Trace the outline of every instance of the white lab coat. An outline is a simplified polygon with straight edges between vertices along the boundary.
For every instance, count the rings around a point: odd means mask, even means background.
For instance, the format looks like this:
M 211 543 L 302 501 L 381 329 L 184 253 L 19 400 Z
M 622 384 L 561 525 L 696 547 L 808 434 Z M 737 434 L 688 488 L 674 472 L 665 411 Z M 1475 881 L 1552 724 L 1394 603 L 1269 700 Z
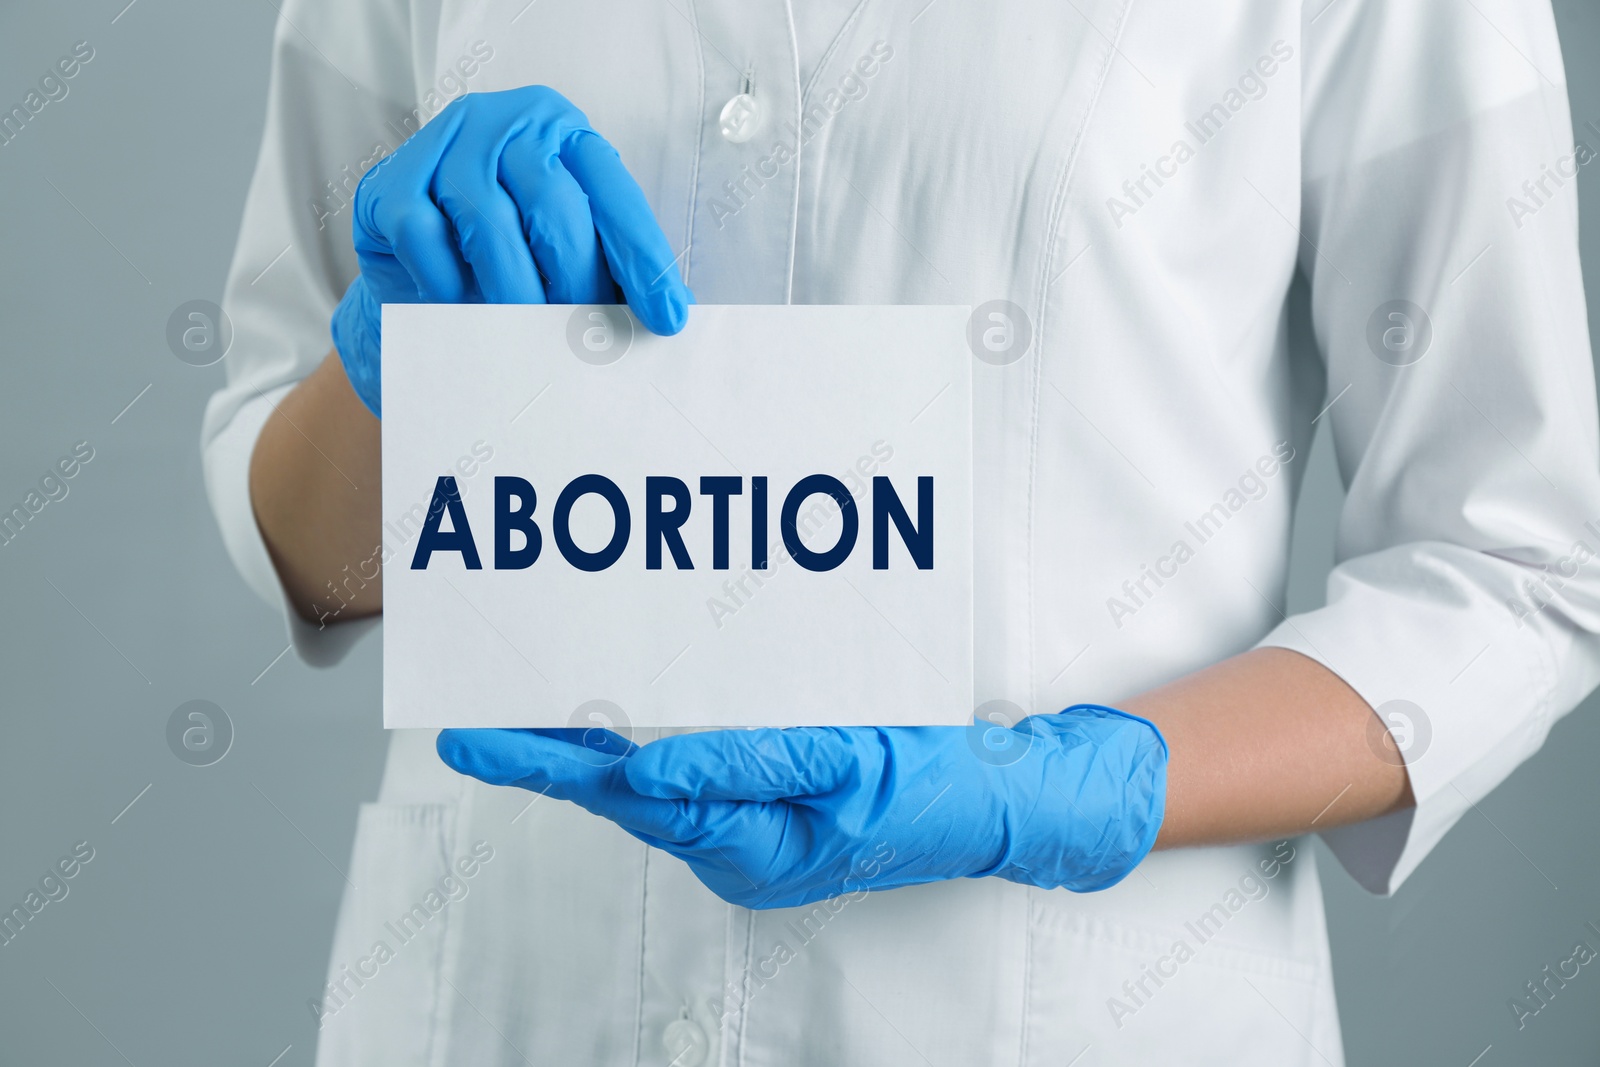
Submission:
M 1574 146 L 1552 13 L 1540 0 L 1083 0 L 1051 2 L 687 0 L 286 0 L 276 38 L 267 126 L 225 298 L 236 336 L 203 430 L 208 485 L 230 553 L 254 589 L 282 602 L 247 499 L 247 460 L 268 409 L 329 351 L 328 316 L 354 272 L 347 201 L 357 173 L 455 94 L 543 83 L 564 92 L 622 152 L 703 303 L 1016 303 L 1032 334 L 1023 359 L 976 368 L 978 692 L 1038 712 L 1119 699 L 1261 643 L 1296 649 L 1333 669 L 1401 730 L 1418 809 L 1323 835 L 1353 876 L 1377 893 L 1397 886 L 1463 812 L 1529 755 L 1597 680 L 1600 588 L 1596 411 L 1576 235 Z M 436 760 L 431 734 L 395 734 L 379 798 L 362 809 L 324 1006 L 319 1064 L 834 1064 L 1305 1064 L 1342 1061 L 1318 879 L 1306 842 L 1156 854 L 1116 889 L 1082 896 L 984 879 L 899 890 L 801 912 L 750 912 L 718 901 L 680 863 L 572 806 L 456 777 Z M 1348 489 L 1325 609 L 1282 618 L 1290 512 L 1320 411 Z M 725 139 L 717 118 L 748 74 L 767 119 L 751 141 Z M 369 624 L 292 625 L 301 656 L 329 663 Z

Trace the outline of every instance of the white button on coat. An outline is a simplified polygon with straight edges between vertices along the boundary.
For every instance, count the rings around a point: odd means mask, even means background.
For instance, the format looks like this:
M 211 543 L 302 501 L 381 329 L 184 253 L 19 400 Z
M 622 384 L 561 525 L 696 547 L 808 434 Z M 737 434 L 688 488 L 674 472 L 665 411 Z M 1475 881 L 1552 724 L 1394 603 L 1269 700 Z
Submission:
M 738 0 L 646 4 L 283 0 L 264 139 L 224 300 L 236 336 L 203 427 L 207 484 L 229 551 L 254 589 L 282 603 L 248 500 L 248 459 L 270 407 L 329 352 L 328 316 L 356 271 L 342 166 L 357 171 L 457 93 L 544 83 L 564 92 L 616 146 L 648 197 L 700 303 L 955 303 L 1004 308 L 1020 342 L 974 366 L 978 696 L 1046 714 L 1077 701 L 1116 702 L 1261 642 L 1295 649 L 1333 669 L 1375 707 L 1405 700 L 1415 810 L 1322 835 L 1353 876 L 1378 892 L 1398 886 L 1457 819 L 1526 757 L 1597 680 L 1600 583 L 1596 419 L 1572 183 L 1537 203 L 1520 191 L 1574 144 L 1552 14 L 1539 0 L 1198 1 L 935 4 L 911 22 L 904 4 L 823 0 L 799 10 Z M 692 1013 L 725 1064 L 973 1064 L 1094 1064 L 1307 1065 L 1342 1061 L 1318 878 L 1308 843 L 1161 852 L 1113 890 L 1084 896 L 968 879 L 786 911 L 751 913 L 716 900 L 682 864 L 570 805 L 478 784 L 443 768 L 428 733 L 395 733 L 378 802 L 363 808 L 332 954 L 319 1034 L 320 1065 L 562 1063 L 647 1063 L 695 990 Z M 1314 429 L 1327 425 L 1347 489 L 1326 607 L 1281 620 L 1291 513 Z M 493 856 L 403 945 L 389 931 L 475 846 Z M 333 662 L 369 624 L 304 625 L 290 615 L 296 650 L 310 662 Z M 759 70 L 764 123 L 741 145 L 724 137 L 724 109 L 743 89 L 743 69 Z M 394 954 L 357 988 L 343 975 L 367 972 L 378 940 Z M 1412 327 L 1394 350 L 1395 308 Z
M 701 1027 L 690 1019 L 678 1019 L 668 1024 L 663 1033 L 662 1044 L 674 1067 L 699 1067 L 705 1060 L 709 1045 L 708 1037 Z
M 750 141 L 764 126 L 765 110 L 758 97 L 746 92 L 731 98 L 721 111 L 718 124 L 723 137 L 732 143 L 741 144 Z

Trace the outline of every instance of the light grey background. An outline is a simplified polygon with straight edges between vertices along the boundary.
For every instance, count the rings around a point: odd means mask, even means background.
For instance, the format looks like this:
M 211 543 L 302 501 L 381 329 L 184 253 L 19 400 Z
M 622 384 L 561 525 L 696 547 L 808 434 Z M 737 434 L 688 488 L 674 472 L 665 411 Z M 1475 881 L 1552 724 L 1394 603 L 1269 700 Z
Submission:
M 8 110 L 74 41 L 89 40 L 97 56 L 0 157 L 0 510 L 10 509 L 76 441 L 90 441 L 96 456 L 15 542 L 0 548 L 0 708 L 0 911 L 8 910 L 75 841 L 90 841 L 96 856 L 0 956 L 0 1064 L 118 1065 L 310 1064 L 316 1030 L 306 1003 L 320 988 L 358 802 L 374 796 L 382 760 L 376 643 L 365 642 L 337 672 L 315 672 L 285 655 L 282 622 L 248 592 L 226 558 L 205 500 L 196 445 L 201 408 L 222 372 L 185 366 L 165 346 L 166 318 L 183 301 L 219 298 L 262 125 L 273 3 L 97 0 L 0 7 L 0 101 Z M 1546 748 L 1466 818 L 1392 900 L 1365 896 L 1320 848 L 1348 1060 L 1350 1064 L 1589 1064 L 1600 1062 L 1600 970 L 1590 966 L 1519 1033 L 1506 1001 L 1583 939 L 1600 946 L 1582 924 L 1600 921 L 1600 730 L 1594 698 L 1557 726 Z M 1292 609 L 1320 603 L 1340 491 L 1325 441 L 1318 439 L 1299 513 Z M 1576 126 L 1600 118 L 1600 8 L 1591 0 L 1557 0 Z M 198 697 L 223 705 L 237 729 L 232 752 L 208 769 L 184 765 L 166 748 L 165 723 L 177 705 Z M 1591 313 L 1600 290 L 1600 236 L 1585 234 Z M 1588 215 L 1600 210 L 1600 180 L 1590 167 L 1579 180 Z

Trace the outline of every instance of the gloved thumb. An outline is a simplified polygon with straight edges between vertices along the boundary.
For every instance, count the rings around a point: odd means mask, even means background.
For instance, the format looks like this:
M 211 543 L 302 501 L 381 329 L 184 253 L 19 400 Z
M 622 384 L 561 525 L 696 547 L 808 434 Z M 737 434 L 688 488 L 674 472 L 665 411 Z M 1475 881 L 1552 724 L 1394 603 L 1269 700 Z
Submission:
M 768 801 L 824 794 L 859 783 L 866 772 L 864 762 L 882 762 L 882 748 L 871 739 L 879 732 L 871 729 L 806 728 L 768 729 L 724 730 L 671 736 L 641 747 L 624 765 L 629 783 L 640 795 L 671 799 L 710 799 Z

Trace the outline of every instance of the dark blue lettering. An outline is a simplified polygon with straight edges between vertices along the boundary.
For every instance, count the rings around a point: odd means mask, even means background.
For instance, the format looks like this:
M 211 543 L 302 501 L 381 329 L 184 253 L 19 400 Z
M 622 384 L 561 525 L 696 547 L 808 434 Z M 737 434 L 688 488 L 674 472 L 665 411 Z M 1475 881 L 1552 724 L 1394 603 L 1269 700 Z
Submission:
M 768 566 L 768 480 L 766 476 L 754 476 L 751 480 L 751 508 L 752 570 L 766 570 Z
M 681 528 L 690 515 L 691 505 L 690 493 L 686 484 L 677 477 L 651 476 L 646 478 L 646 570 L 662 570 L 662 542 L 666 543 L 676 568 L 680 570 L 690 570 L 694 567 L 682 538 Z M 674 500 L 674 508 L 669 512 L 663 512 L 661 504 L 668 495 Z
M 887 476 L 873 477 L 873 568 L 880 571 L 888 568 L 889 519 L 893 523 L 918 569 L 927 570 L 933 568 L 933 478 L 921 475 L 917 480 L 917 523 L 913 528 L 909 516 Z
M 859 515 L 855 501 L 842 482 L 832 476 L 815 474 L 801 479 L 786 496 L 781 512 L 780 523 L 783 542 L 791 557 L 803 568 L 813 571 L 828 571 L 836 568 L 846 559 L 853 548 L 859 532 Z M 825 552 L 814 552 L 803 543 L 798 526 L 799 509 L 809 497 L 818 494 L 829 495 L 840 508 L 842 523 L 841 535 L 835 545 Z
M 729 497 L 743 494 L 742 478 L 730 476 L 707 476 L 700 479 L 699 491 L 701 495 L 713 497 L 713 570 L 729 570 Z
M 536 504 L 536 494 L 532 485 L 524 478 L 513 476 L 497 476 L 494 480 L 495 494 L 495 570 L 524 569 L 531 566 L 539 557 L 542 546 L 542 534 L 532 517 Z M 524 546 L 514 550 L 511 545 L 513 532 L 521 532 L 525 538 Z
M 465 569 L 483 569 L 454 476 L 441 476 L 437 480 L 432 500 L 421 531 L 410 569 L 426 569 L 435 551 L 460 551 Z M 447 512 L 453 529 L 441 532 L 442 520 Z
M 621 558 L 631 532 L 631 516 L 627 502 L 620 488 L 608 478 L 597 474 L 587 474 L 574 479 L 561 491 L 553 513 L 553 535 L 561 555 L 574 567 L 589 572 L 604 570 Z M 613 511 L 614 527 L 611 539 L 603 549 L 591 554 L 579 548 L 572 539 L 570 529 L 570 512 L 579 498 L 590 493 L 600 496 L 607 501 Z

